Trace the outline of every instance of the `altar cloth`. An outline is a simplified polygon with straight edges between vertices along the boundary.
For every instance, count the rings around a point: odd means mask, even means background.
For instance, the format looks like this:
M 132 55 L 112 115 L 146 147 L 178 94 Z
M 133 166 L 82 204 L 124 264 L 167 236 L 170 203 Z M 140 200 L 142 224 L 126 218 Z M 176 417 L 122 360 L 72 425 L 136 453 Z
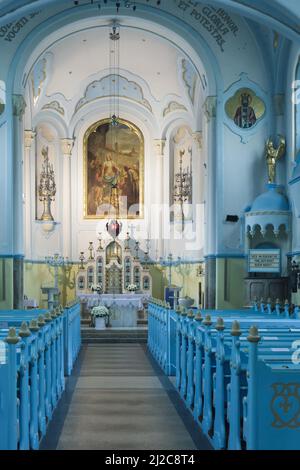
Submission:
M 149 296 L 144 294 L 100 294 L 94 293 L 92 294 L 78 294 L 78 298 L 80 299 L 81 303 L 86 304 L 87 309 L 90 309 L 101 304 L 109 308 L 110 314 L 110 323 L 112 327 L 137 327 L 137 311 L 143 309 L 143 305 L 149 298 Z

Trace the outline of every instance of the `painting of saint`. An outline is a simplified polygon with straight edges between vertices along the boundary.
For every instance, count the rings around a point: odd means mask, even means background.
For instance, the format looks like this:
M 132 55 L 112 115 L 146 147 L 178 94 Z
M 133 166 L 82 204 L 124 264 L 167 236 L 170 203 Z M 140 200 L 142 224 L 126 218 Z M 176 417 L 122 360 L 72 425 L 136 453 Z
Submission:
M 256 122 L 256 117 L 254 109 L 251 107 L 251 103 L 252 99 L 249 93 L 243 93 L 241 96 L 241 104 L 237 109 L 234 117 L 234 121 L 236 125 L 243 129 L 252 127 Z
M 241 88 L 226 102 L 225 109 L 227 116 L 233 121 L 235 125 L 241 129 L 245 130 L 253 128 L 260 120 L 264 117 L 266 109 L 265 104 L 261 98 L 252 90 L 248 88 Z
M 141 131 L 129 121 L 119 120 L 117 126 L 112 126 L 110 120 L 103 120 L 90 127 L 84 137 L 85 191 L 85 218 L 106 218 L 112 215 L 123 218 L 139 218 L 143 216 L 142 211 L 144 192 L 144 140 Z

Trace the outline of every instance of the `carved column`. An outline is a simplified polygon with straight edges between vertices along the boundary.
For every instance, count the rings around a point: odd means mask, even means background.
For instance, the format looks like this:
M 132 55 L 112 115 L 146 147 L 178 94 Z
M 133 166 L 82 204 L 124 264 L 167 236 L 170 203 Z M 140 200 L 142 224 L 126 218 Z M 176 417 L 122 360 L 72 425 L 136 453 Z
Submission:
M 205 128 L 205 136 L 207 144 L 207 169 L 205 199 L 205 244 L 204 251 L 206 255 L 213 255 L 206 258 L 205 279 L 205 308 L 215 308 L 216 302 L 216 260 L 215 256 L 216 252 L 216 233 L 217 229 L 216 224 L 217 222 L 216 217 L 217 213 L 216 196 L 217 187 L 216 142 L 217 138 L 216 127 L 216 112 L 217 100 L 216 96 L 208 96 L 204 104 L 204 113 L 206 117 Z
M 23 96 L 18 94 L 12 95 L 13 113 L 13 156 L 13 192 L 12 196 L 13 204 L 13 251 L 14 255 L 13 274 L 13 300 L 14 308 L 18 309 L 23 307 L 23 298 L 24 294 L 23 285 L 23 268 L 24 260 L 23 256 L 24 252 L 24 227 L 23 204 L 23 120 L 23 116 L 25 112 L 26 104 Z
M 192 167 L 193 175 L 193 194 L 194 214 L 193 218 L 195 221 L 196 211 L 196 204 L 203 203 L 204 197 L 204 169 L 203 164 L 202 149 L 203 135 L 202 131 L 197 131 L 192 133 L 193 141 L 193 163 Z
M 35 174 L 35 163 L 34 154 L 30 153 L 35 150 L 35 144 L 34 146 L 36 136 L 36 132 L 32 130 L 24 130 L 24 165 L 23 186 L 24 184 L 23 193 L 24 214 L 25 236 L 25 253 L 30 260 L 32 257 L 32 222 L 34 217 L 35 207 L 35 187 L 33 188 L 31 184 L 32 174 L 33 169 Z
M 162 139 L 154 139 L 154 147 L 156 158 L 156 179 L 155 190 L 157 194 L 156 202 L 158 205 L 158 210 L 160 210 L 159 217 L 157 220 L 159 225 L 159 230 L 156 231 L 159 237 L 157 246 L 160 256 L 163 256 L 164 245 L 163 234 L 164 236 L 163 226 L 164 222 L 163 217 L 164 191 L 164 157 L 166 142 L 166 140 Z
M 72 243 L 71 224 L 72 210 L 71 185 L 71 160 L 72 152 L 75 140 L 71 138 L 62 138 L 61 141 L 61 150 L 63 157 L 63 182 L 62 195 L 63 201 L 62 208 L 62 218 L 63 240 L 63 256 L 67 257 L 71 260 L 72 250 L 71 251 Z M 78 196 L 74 194 L 74 198 Z

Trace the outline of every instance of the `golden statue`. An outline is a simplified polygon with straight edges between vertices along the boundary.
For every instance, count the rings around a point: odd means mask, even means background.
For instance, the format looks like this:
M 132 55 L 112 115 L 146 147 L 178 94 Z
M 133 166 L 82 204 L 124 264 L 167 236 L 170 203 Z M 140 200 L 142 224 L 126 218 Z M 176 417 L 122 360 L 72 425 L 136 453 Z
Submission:
M 265 152 L 266 152 L 266 158 L 268 169 L 268 182 L 271 183 L 275 183 L 276 177 L 276 164 L 279 159 L 284 156 L 286 149 L 286 142 L 284 137 L 283 136 L 279 136 L 280 140 L 279 139 L 279 144 L 277 148 L 274 147 L 274 142 L 270 139 L 267 140 Z

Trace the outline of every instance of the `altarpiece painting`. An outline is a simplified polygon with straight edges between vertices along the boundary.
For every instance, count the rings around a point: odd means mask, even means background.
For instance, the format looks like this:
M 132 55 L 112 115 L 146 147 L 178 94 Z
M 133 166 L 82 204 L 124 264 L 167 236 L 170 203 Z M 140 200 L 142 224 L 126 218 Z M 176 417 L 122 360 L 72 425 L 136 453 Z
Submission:
M 113 125 L 110 119 L 97 122 L 87 130 L 84 139 L 84 189 L 85 193 L 84 204 L 84 218 L 103 219 L 112 216 L 123 218 L 143 218 L 144 188 L 144 140 L 141 131 L 133 124 L 127 121 L 119 119 L 117 125 Z

